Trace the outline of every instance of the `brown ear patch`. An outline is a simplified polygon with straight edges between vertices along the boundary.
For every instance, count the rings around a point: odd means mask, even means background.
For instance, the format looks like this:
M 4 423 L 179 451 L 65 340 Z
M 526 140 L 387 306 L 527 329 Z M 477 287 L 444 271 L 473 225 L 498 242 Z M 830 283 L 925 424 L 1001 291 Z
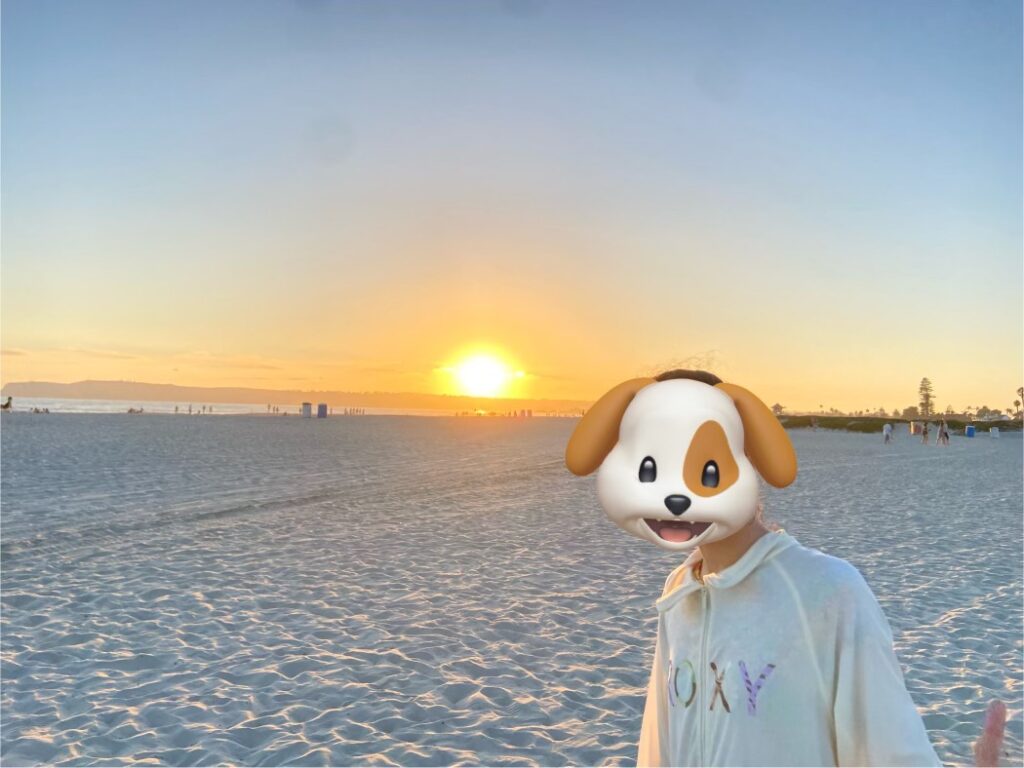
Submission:
M 621 419 L 626 409 L 638 391 L 649 384 L 653 383 L 655 379 L 643 377 L 629 380 L 616 386 L 599 399 L 585 414 L 575 428 L 567 445 L 565 456 L 565 463 L 570 472 L 578 476 L 588 475 L 599 467 L 618 440 Z
M 769 408 L 749 390 L 737 385 L 723 382 L 715 386 L 728 394 L 734 402 L 744 426 L 744 451 L 766 482 L 778 488 L 786 487 L 795 480 L 797 472 L 797 457 L 785 429 Z
M 707 497 L 716 495 L 724 491 L 735 483 L 739 476 L 739 468 L 735 460 L 724 430 L 717 421 L 710 420 L 705 422 L 696 430 L 687 451 L 683 466 L 683 479 L 688 490 L 698 496 Z M 705 467 L 709 461 L 714 461 L 717 466 L 717 486 L 705 486 L 702 481 Z

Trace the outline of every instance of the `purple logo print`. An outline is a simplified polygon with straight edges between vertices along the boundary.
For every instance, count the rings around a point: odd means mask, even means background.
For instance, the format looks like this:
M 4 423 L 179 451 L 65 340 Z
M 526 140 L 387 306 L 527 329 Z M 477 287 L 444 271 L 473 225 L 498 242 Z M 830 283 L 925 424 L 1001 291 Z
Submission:
M 752 715 L 756 715 L 756 704 L 757 696 L 763 685 L 774 669 L 775 665 L 770 663 L 766 665 L 757 678 L 756 682 L 752 682 L 745 664 L 741 659 L 739 665 L 747 692 L 748 714 Z

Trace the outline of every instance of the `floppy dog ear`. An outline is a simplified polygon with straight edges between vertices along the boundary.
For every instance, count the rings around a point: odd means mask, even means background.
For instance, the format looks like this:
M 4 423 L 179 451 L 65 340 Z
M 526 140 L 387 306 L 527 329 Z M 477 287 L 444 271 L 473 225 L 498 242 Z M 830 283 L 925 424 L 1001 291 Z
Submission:
M 618 439 L 620 421 L 626 409 L 638 391 L 647 385 L 656 382 L 654 378 L 635 378 L 619 384 L 604 395 L 587 411 L 576 427 L 568 443 L 565 454 L 565 462 L 568 469 L 577 476 L 586 476 L 598 468 L 615 445 Z
M 790 440 L 782 425 L 771 410 L 757 397 L 748 390 L 738 385 L 723 382 L 716 385 L 733 399 L 744 426 L 744 450 L 757 470 L 768 483 L 780 489 L 794 482 L 797 472 L 797 458 Z

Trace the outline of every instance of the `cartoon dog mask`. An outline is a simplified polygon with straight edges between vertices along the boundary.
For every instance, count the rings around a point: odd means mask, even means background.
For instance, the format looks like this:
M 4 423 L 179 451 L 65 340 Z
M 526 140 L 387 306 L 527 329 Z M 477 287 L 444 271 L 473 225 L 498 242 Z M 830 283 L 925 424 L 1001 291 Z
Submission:
M 677 371 L 654 378 L 635 378 L 617 385 L 596 402 L 577 425 L 566 448 L 566 465 L 574 475 L 585 476 L 597 469 L 597 496 L 608 517 L 627 532 L 673 552 L 686 552 L 703 543 L 720 540 L 740 530 L 755 517 L 759 493 L 757 473 L 773 486 L 783 488 L 795 480 L 797 469 L 796 455 L 786 432 L 771 410 L 750 391 L 702 372 Z

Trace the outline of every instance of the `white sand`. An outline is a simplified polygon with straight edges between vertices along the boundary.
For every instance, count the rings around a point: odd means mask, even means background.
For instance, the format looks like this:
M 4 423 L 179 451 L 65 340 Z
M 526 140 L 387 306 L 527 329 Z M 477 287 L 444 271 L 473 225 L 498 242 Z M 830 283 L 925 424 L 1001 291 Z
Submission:
M 596 506 L 591 479 L 575 480 L 560 465 L 571 422 L 384 418 L 313 420 L 12 414 L 2 424 L 2 759 L 5 764 L 237 763 L 251 765 L 631 764 L 655 634 L 654 600 L 675 560 L 613 528 Z M 909 684 L 944 761 L 966 763 L 988 697 L 1002 696 L 1011 708 L 1006 765 L 1021 763 L 1021 439 L 955 439 L 948 451 L 903 439 L 884 447 L 879 436 L 799 432 L 793 434 L 803 467 L 795 488 L 767 493 L 769 514 L 803 542 L 849 559 L 863 570 L 891 619 Z

